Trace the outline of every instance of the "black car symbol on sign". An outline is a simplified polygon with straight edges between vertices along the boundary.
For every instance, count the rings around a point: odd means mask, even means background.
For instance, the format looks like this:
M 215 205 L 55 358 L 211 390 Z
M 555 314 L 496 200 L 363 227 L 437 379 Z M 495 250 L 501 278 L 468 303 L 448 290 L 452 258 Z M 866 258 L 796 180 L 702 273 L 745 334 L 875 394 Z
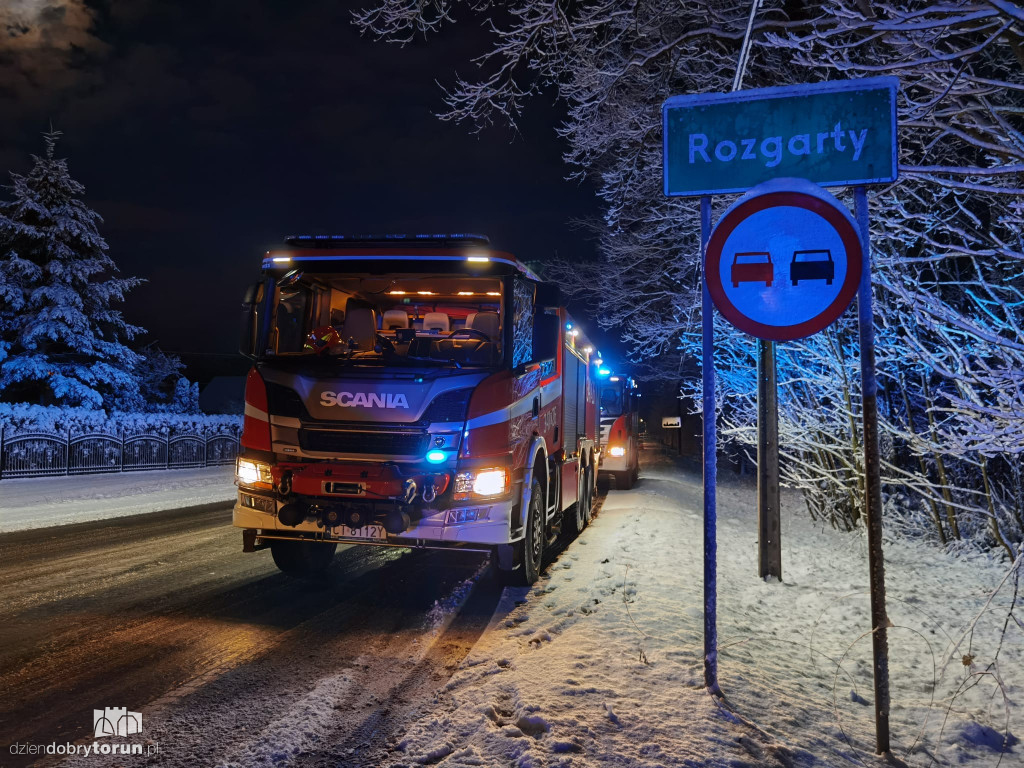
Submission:
M 766 252 L 737 252 L 734 257 L 731 269 L 731 281 L 734 288 L 738 286 L 740 282 L 765 282 L 767 287 L 771 288 L 773 279 L 773 266 L 770 253 Z
M 817 250 L 800 250 L 794 252 L 790 267 L 790 276 L 793 286 L 797 285 L 800 280 L 811 280 L 824 279 L 827 285 L 831 285 L 835 276 L 835 265 L 830 250 L 824 249 Z

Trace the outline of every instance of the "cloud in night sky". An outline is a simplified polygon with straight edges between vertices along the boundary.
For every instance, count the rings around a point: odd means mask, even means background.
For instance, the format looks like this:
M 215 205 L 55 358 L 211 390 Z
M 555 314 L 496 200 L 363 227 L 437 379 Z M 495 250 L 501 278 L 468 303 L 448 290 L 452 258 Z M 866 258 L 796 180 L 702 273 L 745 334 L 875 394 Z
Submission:
M 40 50 L 68 50 L 74 46 L 87 47 L 94 41 L 89 31 L 93 23 L 93 15 L 80 0 L 7 0 L 6 4 L 0 7 L 0 26 L 4 31 L 4 48 L 11 50 L 33 51 Z
M 33 99 L 41 89 L 70 85 L 83 72 L 76 65 L 82 57 L 102 53 L 106 47 L 92 32 L 94 16 L 81 0 L 5 0 L 0 7 L 0 90 L 9 96 Z

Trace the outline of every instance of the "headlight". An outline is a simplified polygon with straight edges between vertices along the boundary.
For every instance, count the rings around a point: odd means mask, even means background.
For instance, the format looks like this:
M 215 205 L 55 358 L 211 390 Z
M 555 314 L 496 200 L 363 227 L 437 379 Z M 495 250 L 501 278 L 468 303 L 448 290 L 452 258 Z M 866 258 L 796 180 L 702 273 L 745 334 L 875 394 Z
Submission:
M 626 452 L 626 448 L 622 446 L 613 446 L 609 448 L 609 455 L 612 457 L 623 457 Z
M 454 486 L 454 499 L 459 500 L 469 499 L 472 494 L 479 497 L 493 497 L 503 495 L 510 489 L 509 471 L 504 468 L 487 468 L 479 470 L 458 472 L 456 476 Z
M 241 485 L 272 488 L 273 482 L 270 465 L 252 460 L 239 458 L 236 463 L 236 480 Z

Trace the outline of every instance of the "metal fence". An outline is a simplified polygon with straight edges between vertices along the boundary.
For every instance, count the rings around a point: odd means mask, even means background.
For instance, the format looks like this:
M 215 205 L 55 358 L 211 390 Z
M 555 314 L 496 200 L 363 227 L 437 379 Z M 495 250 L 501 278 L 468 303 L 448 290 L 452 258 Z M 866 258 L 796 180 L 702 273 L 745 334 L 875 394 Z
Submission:
M 199 468 L 233 463 L 238 451 L 239 431 L 235 430 L 206 436 L 186 433 L 169 436 L 149 434 L 117 435 L 98 432 L 77 435 L 40 432 L 16 432 L 6 427 L 0 427 L 0 478 L 55 476 L 165 469 Z

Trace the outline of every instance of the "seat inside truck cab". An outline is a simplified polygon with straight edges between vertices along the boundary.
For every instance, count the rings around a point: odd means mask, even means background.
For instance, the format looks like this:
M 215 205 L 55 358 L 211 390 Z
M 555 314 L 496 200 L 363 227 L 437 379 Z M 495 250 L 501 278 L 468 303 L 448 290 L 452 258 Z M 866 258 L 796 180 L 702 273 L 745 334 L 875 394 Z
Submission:
M 479 312 L 468 315 L 465 329 L 480 332 L 486 339 L 474 333 L 460 334 L 456 331 L 455 336 L 431 343 L 437 347 L 431 351 L 431 356 L 453 360 L 459 364 L 472 365 L 490 365 L 497 361 L 499 352 L 500 330 L 499 314 L 495 312 Z
M 362 353 L 373 352 L 376 343 L 377 323 L 376 313 L 372 308 L 363 306 L 353 306 L 351 300 L 346 311 L 344 323 L 341 335 L 343 343 L 348 344 L 350 340 L 355 343 L 354 353 Z
M 382 330 L 388 330 L 405 329 L 410 327 L 409 317 L 405 310 L 397 309 L 389 309 L 384 312 L 382 320 Z
M 466 328 L 478 331 L 486 335 L 489 341 L 496 342 L 500 341 L 500 324 L 498 312 L 477 312 L 469 315 L 466 324 Z
M 434 333 L 448 333 L 450 330 L 450 321 L 447 313 L 439 312 L 427 312 L 424 316 L 422 327 L 423 331 Z

